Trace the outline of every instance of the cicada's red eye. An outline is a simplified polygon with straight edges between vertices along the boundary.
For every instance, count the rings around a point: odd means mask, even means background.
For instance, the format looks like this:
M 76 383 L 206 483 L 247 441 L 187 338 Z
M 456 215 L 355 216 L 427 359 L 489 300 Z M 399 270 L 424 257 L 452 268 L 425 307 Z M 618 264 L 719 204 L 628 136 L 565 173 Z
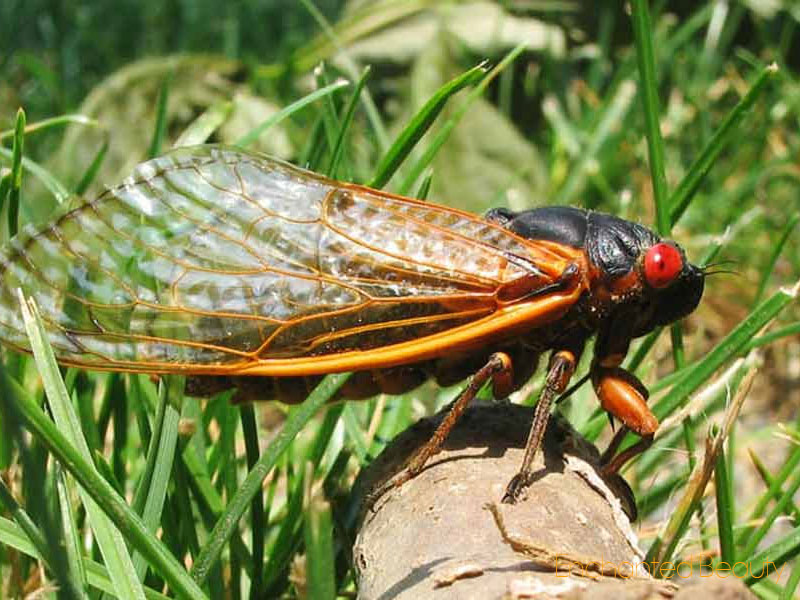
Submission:
M 669 285 L 676 279 L 683 269 L 683 258 L 679 250 L 672 244 L 661 242 L 650 248 L 646 253 L 644 261 L 644 274 L 648 284 L 652 287 L 658 289 L 663 288 Z

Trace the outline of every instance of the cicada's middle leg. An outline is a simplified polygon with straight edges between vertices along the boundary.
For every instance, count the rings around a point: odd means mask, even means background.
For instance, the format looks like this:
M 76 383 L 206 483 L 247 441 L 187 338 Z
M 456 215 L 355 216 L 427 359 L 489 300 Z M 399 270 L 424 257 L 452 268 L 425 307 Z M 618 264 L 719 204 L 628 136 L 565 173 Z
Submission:
M 412 457 L 403 471 L 368 495 L 366 502 L 367 506 L 373 506 L 378 499 L 391 489 L 399 487 L 419 474 L 423 469 L 430 458 L 439 452 L 448 436 L 470 403 L 488 380 L 492 379 L 494 395 L 498 397 L 506 397 L 513 389 L 513 375 L 511 358 L 502 351 L 491 355 L 487 363 L 473 375 L 466 387 L 452 403 L 448 412 L 431 437 Z
M 541 446 L 550 414 L 551 405 L 565 389 L 576 368 L 580 355 L 580 348 L 573 350 L 561 350 L 553 353 L 550 362 L 547 378 L 536 407 L 533 420 L 526 445 L 523 461 L 519 471 L 508 484 L 502 502 L 511 504 L 515 503 L 524 489 L 532 482 L 532 464 L 536 453 Z

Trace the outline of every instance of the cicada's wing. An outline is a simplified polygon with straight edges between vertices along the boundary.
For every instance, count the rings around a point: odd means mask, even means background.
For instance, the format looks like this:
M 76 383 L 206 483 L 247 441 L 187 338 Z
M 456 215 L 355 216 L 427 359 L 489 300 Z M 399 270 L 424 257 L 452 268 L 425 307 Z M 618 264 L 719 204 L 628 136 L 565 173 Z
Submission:
M 95 199 L 65 213 L 44 227 L 25 229 L 0 256 L 0 340 L 25 351 L 28 344 L 18 311 L 17 288 L 36 299 L 58 358 L 61 362 L 92 368 L 150 372 L 233 373 L 268 361 L 382 348 L 450 330 L 491 316 L 504 301 L 499 291 L 526 280 L 525 291 L 554 282 L 569 258 L 525 242 L 500 227 L 468 214 L 332 181 L 263 156 L 212 146 L 184 148 L 140 165 L 131 178 Z

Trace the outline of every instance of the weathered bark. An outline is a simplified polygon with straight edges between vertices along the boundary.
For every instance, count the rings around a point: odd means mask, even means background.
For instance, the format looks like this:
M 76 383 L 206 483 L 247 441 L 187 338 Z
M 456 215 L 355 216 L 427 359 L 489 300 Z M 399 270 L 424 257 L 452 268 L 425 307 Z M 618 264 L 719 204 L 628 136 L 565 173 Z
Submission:
M 598 472 L 599 453 L 561 420 L 551 419 L 544 442 L 544 461 L 540 452 L 536 460 L 537 478 L 518 505 L 499 505 L 506 485 L 519 467 L 533 410 L 510 404 L 470 408 L 444 446 L 422 473 L 398 489 L 390 490 L 363 514 L 352 556 L 358 573 L 359 598 L 365 600 L 451 598 L 519 598 L 548 596 L 638 598 L 674 595 L 675 585 L 652 579 L 641 565 L 643 557 L 621 502 Z M 422 421 L 396 438 L 358 482 L 364 494 L 401 470 L 408 457 L 429 438 L 441 415 Z

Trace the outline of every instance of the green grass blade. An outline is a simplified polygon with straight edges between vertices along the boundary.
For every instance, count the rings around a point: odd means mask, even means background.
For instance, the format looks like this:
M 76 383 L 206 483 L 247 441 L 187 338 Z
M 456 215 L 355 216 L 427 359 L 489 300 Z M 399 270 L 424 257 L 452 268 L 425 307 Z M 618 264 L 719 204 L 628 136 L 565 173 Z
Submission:
M 148 158 L 153 158 L 161 154 L 166 135 L 167 125 L 167 111 L 169 94 L 172 80 L 172 73 L 169 73 L 164 79 L 160 87 L 157 100 L 156 109 L 154 131 L 150 146 L 147 153 Z
M 85 461 L 91 461 L 91 453 L 80 429 L 80 421 L 75 413 L 68 393 L 60 376 L 55 358 L 46 341 L 46 334 L 38 312 L 31 303 L 30 307 L 21 297 L 21 311 L 36 363 L 40 373 L 55 423 L 62 430 L 69 441 Z M 136 577 L 130 555 L 127 551 L 125 541 L 120 532 L 85 489 L 81 489 L 80 494 L 95 536 L 112 579 L 120 594 L 127 598 L 144 600 L 144 593 L 140 583 Z
M 95 465 L 99 472 L 104 478 L 114 489 L 118 494 L 122 495 L 124 491 L 123 487 L 120 483 L 115 474 L 113 469 L 100 450 L 96 450 L 93 455 Z
M 712 430 L 707 437 L 703 459 L 693 471 L 682 497 L 647 552 L 645 563 L 653 563 L 653 572 L 657 572 L 656 566 L 660 563 L 670 560 L 678 544 L 685 534 L 691 517 L 697 510 L 713 471 L 718 457 L 730 433 L 732 427 L 750 390 L 757 371 L 756 367 L 752 366 L 737 387 L 734 399 L 727 407 L 722 427 L 716 431 Z
M 740 354 L 752 337 L 772 320 L 779 312 L 796 299 L 798 289 L 789 290 L 780 290 L 763 302 L 701 360 L 694 364 L 679 380 L 666 395 L 654 405 L 653 410 L 658 418 L 662 419 L 670 414 L 693 392 L 706 382 L 719 367 L 732 358 Z
M 335 429 L 344 410 L 345 403 L 340 403 L 326 408 L 324 417 L 321 424 L 317 430 L 313 441 L 306 449 L 304 455 L 297 457 L 296 461 L 299 461 L 298 470 L 303 468 L 304 462 L 310 462 L 315 465 L 321 465 L 325 453 L 329 445 Z M 321 474 L 321 470 L 317 469 L 317 474 Z
M 671 228 L 669 219 L 668 194 L 664 165 L 664 150 L 660 127 L 660 112 L 658 96 L 658 81 L 656 73 L 654 48 L 653 47 L 653 33 L 650 21 L 648 0 L 632 0 L 631 6 L 634 35 L 640 79 L 640 92 L 645 120 L 645 131 L 647 140 L 652 183 L 656 207 L 657 229 L 662 236 L 668 235 Z
M 317 170 L 321 154 L 320 149 L 325 145 L 322 143 L 323 129 L 323 120 L 321 114 L 317 114 L 312 125 L 308 129 L 309 132 L 306 137 L 306 140 L 296 160 L 296 164 L 312 170 Z
M 800 446 L 795 446 L 776 476 L 772 480 L 767 489 L 758 500 L 755 507 L 751 511 L 748 521 L 751 522 L 761 519 L 770 501 L 778 497 L 783 494 L 782 486 L 789 476 L 795 472 L 800 464 Z M 739 534 L 737 538 L 738 545 L 743 546 L 747 544 L 755 529 L 754 527 L 745 527 Z
M 670 331 L 673 350 L 674 370 L 681 370 L 685 365 L 685 355 L 681 324 L 680 323 L 673 323 L 670 327 Z
M 759 458 L 752 449 L 747 449 L 752 462 L 763 482 L 767 488 L 767 495 L 775 502 L 780 501 L 784 494 L 781 482 L 777 484 L 774 494 L 770 491 L 773 487 L 775 479 L 769 471 L 766 466 Z M 800 508 L 791 500 L 787 505 L 784 514 L 792 519 L 796 522 L 800 521 Z
M 391 179 L 398 167 L 406 158 L 422 137 L 429 129 L 444 108 L 448 100 L 458 92 L 466 87 L 476 84 L 486 75 L 487 71 L 486 63 L 481 63 L 450 81 L 436 91 L 398 136 L 375 170 L 374 174 L 368 185 L 374 188 L 381 188 Z
M 12 176 L 10 170 L 0 169 L 0 210 L 1 212 L 5 204 L 11 188 Z
M 795 562 L 788 580 L 780 597 L 781 600 L 792 600 L 795 596 L 795 592 L 800 582 L 800 561 L 795 561 Z
M 754 301 L 754 305 L 758 303 L 764 295 L 766 288 L 773 273 L 778 259 L 782 252 L 784 247 L 797 224 L 800 219 L 800 215 L 792 214 L 773 246 L 772 252 L 768 260 L 764 269 Z
M 348 12 L 332 27 L 311 0 L 301 0 L 303 5 L 313 16 L 324 32 L 307 44 L 300 48 L 293 58 L 293 66 L 301 71 L 307 70 L 322 60 L 326 59 L 335 51 L 341 51 L 354 42 L 370 34 L 393 25 L 405 19 L 409 19 L 427 7 L 434 5 L 441 0 L 415 0 L 411 2 L 396 2 L 392 0 L 367 3 Z M 282 67 L 278 72 L 286 67 Z
M 59 463 L 55 463 L 54 467 L 60 518 L 65 548 L 65 552 L 69 574 L 69 578 L 75 588 L 79 590 L 85 590 L 88 583 L 80 545 L 80 535 L 77 527 L 64 472 Z
M 2 373 L 6 390 L 11 390 L 17 407 L 36 436 L 79 482 L 86 494 L 93 502 L 86 506 L 101 506 L 104 514 L 113 516 L 114 521 L 134 548 L 147 556 L 150 563 L 176 592 L 192 598 L 203 598 L 204 594 L 183 568 L 156 537 L 149 533 L 141 520 L 98 472 L 88 456 L 85 440 L 81 437 L 76 441 L 84 448 L 79 448 L 67 439 L 64 431 L 74 432 L 74 425 L 77 419 L 71 410 L 65 415 L 67 423 L 57 425 L 46 416 L 40 407 L 12 380 Z M 37 364 L 47 375 L 42 380 L 50 387 L 56 387 L 51 392 L 58 395 L 53 403 L 60 412 L 69 401 L 60 379 L 52 351 L 46 344 L 42 326 L 39 320 L 33 322 L 30 311 L 25 307 L 26 325 L 30 324 L 30 331 L 34 337 L 31 342 L 37 353 L 43 354 Z M 126 586 L 141 593 L 141 586 L 134 573 L 128 556 L 127 562 L 130 568 L 123 573 L 110 572 L 118 593 L 122 594 L 118 576 L 122 576 Z M 125 542 L 121 536 L 113 540 L 118 545 L 110 549 L 110 554 L 125 556 Z M 109 560 L 108 565 L 110 570 L 120 566 Z M 105 531 L 112 528 L 100 528 L 101 533 Z
M 637 371 L 648 354 L 655 344 L 663 329 L 663 327 L 659 327 L 654 330 L 640 343 L 633 356 L 626 366 L 627 369 L 633 372 Z
M 212 568 L 220 556 L 223 547 L 233 534 L 252 499 L 261 487 L 263 481 L 296 435 L 311 418 L 335 393 L 350 375 L 348 373 L 329 376 L 319 384 L 305 402 L 293 410 L 280 432 L 273 440 L 253 469 L 251 469 L 236 495 L 232 498 L 201 551 L 192 568 L 192 577 L 201 585 L 208 577 Z
M 268 558 L 265 570 L 265 589 L 268 597 L 275 597 L 274 586 L 279 583 L 280 575 L 285 569 L 290 560 L 299 542 L 302 531 L 298 531 L 302 520 L 303 500 L 302 488 L 298 487 L 291 492 L 286 503 L 285 515 L 280 522 L 280 528 L 276 536 L 275 540 L 267 554 Z
M 512 49 L 490 72 L 486 74 L 480 82 L 469 94 L 465 101 L 460 105 L 451 118 L 444 123 L 423 154 L 412 166 L 408 174 L 403 181 L 399 189 L 399 194 L 406 194 L 430 164 L 442 146 L 448 139 L 452 131 L 464 116 L 470 107 L 485 91 L 491 82 L 512 63 L 526 48 L 526 44 L 522 43 Z
M 156 457 L 144 503 L 142 518 L 149 531 L 155 533 L 160 522 L 176 451 L 180 416 L 179 410 L 175 406 L 182 396 L 184 378 L 177 376 L 167 376 L 162 378 L 163 393 L 165 406 L 163 423 L 158 434 L 151 439 L 151 452 L 155 450 Z M 145 557 L 140 553 L 135 553 L 134 558 L 134 565 L 138 578 L 143 582 L 147 571 L 147 563 Z
M 24 131 L 26 135 L 59 127 L 63 127 L 72 124 L 88 126 L 94 128 L 103 129 L 102 125 L 96 120 L 81 114 L 66 114 L 40 120 L 26 125 Z M 15 135 L 16 128 L 3 131 L 0 131 L 0 142 Z
M 140 436 L 148 446 L 145 463 L 134 493 L 131 505 L 134 511 L 139 515 L 143 514 L 146 501 L 149 492 L 158 455 L 159 440 L 161 437 L 168 404 L 165 385 L 160 390 L 153 427 L 151 429 L 146 412 L 140 405 L 137 415 L 140 420 Z M 131 381 L 131 395 L 138 396 L 138 405 L 145 403 L 142 395 L 147 393 L 140 384 L 138 376 L 132 376 Z
M 577 159 L 581 156 L 582 152 L 581 135 L 578 131 L 575 125 L 565 113 L 557 98 L 553 96 L 546 96 L 542 103 L 542 112 L 555 133 L 555 138 L 569 157 Z
M 432 184 L 433 174 L 432 170 L 429 170 L 423 177 L 422 181 L 417 192 L 415 196 L 418 199 L 423 200 L 427 200 L 430 190 Z
M 94 180 L 107 155 L 109 148 L 109 141 L 107 135 L 106 138 L 90 164 L 79 180 L 74 189 L 76 195 L 83 195 Z
M 737 561 L 733 533 L 733 522 L 735 514 L 734 502 L 725 449 L 724 444 L 715 461 L 715 489 L 717 508 L 717 518 L 720 547 L 720 559 L 731 564 Z
M 766 345 L 768 345 L 782 338 L 800 335 L 800 321 L 774 330 L 768 333 L 755 337 L 747 344 L 746 349 L 749 350 Z
M 742 322 L 701 359 L 681 370 L 666 376 L 650 387 L 650 392 L 654 393 L 671 386 L 670 390 L 653 405 L 653 413 L 661 420 L 676 410 L 688 396 L 706 383 L 717 369 L 734 357 L 746 354 L 753 346 L 753 336 L 763 328 L 797 297 L 798 289 L 780 290 L 753 310 Z M 580 431 L 590 440 L 596 439 L 606 425 L 607 417 L 599 410 Z
M 29 548 L 28 554 L 38 556 L 49 571 L 53 572 L 54 561 L 51 556 L 51 549 L 44 535 L 25 510 L 19 505 L 3 479 L 0 477 L 0 504 L 13 518 L 15 523 L 10 522 L 0 516 L 0 542 L 14 546 L 14 542 L 7 539 L 12 536 L 8 533 L 9 529 L 15 528 L 16 537 Z M 73 597 L 79 597 L 81 588 L 74 586 L 75 582 L 71 578 L 61 576 L 58 583 L 71 587 L 70 592 Z
M 245 147 L 253 143 L 266 131 L 271 127 L 308 105 L 325 96 L 332 94 L 341 89 L 350 85 L 349 81 L 343 80 L 339 80 L 313 92 L 287 106 L 275 113 L 252 130 L 247 134 L 235 142 L 235 146 Z
M 307 558 L 306 567 L 308 582 L 308 593 L 310 598 L 321 599 L 335 599 L 336 591 L 333 539 L 333 526 L 330 505 L 324 498 L 320 490 L 315 490 L 313 473 L 316 466 L 309 462 L 306 466 L 306 474 L 304 478 L 304 538 Z
M 70 196 L 69 190 L 45 168 L 26 157 L 22 157 L 22 168 L 41 181 L 41 182 L 55 199 L 57 203 L 62 204 L 67 201 Z M 0 147 L 0 155 L 9 160 L 13 160 L 13 154 L 11 150 Z
M 24 110 L 20 108 L 17 112 L 15 131 L 13 141 L 11 175 L 11 185 L 8 192 L 7 213 L 9 237 L 13 237 L 17 232 L 19 223 L 18 222 L 19 208 L 22 180 L 22 162 L 24 147 L 25 125 L 26 119 Z
M 211 457 L 208 462 L 212 475 L 216 479 L 219 492 L 224 492 L 228 498 L 232 496 L 237 487 L 230 475 L 236 471 L 235 459 L 237 452 L 235 441 L 235 437 L 240 417 L 239 409 L 227 402 L 219 404 L 220 410 L 217 415 L 216 419 L 220 432 L 219 437 L 214 444 Z
M 764 90 L 767 83 L 778 71 L 777 66 L 773 64 L 764 69 L 751 88 L 727 116 L 720 127 L 715 133 L 700 155 L 691 166 L 686 175 L 676 188 L 669 201 L 670 211 L 670 222 L 672 226 L 680 219 L 706 175 L 722 151 L 734 138 L 738 126 Z
M 776 570 L 800 553 L 800 527 L 796 527 L 790 533 L 761 552 L 751 557 L 745 555 L 744 562 L 740 561 L 733 569 L 733 574 L 743 579 L 744 584 L 751 585 Z M 760 566 L 761 570 L 756 573 L 756 569 Z
M 344 116 L 340 125 L 337 137 L 332 150 L 331 157 L 326 173 L 333 179 L 337 179 L 337 172 L 343 155 L 344 141 L 350 128 L 354 114 L 370 72 L 370 68 L 366 67 L 362 72 L 356 83 L 352 94 L 345 111 Z
M 752 555 L 755 551 L 759 544 L 769 532 L 776 519 L 786 512 L 795 494 L 800 488 L 800 472 L 796 472 L 781 497 L 763 520 L 761 524 L 749 538 L 747 544 L 742 552 L 742 557 L 746 558 Z
M 369 462 L 369 452 L 366 437 L 358 421 L 358 417 L 352 402 L 348 402 L 344 407 L 342 415 L 347 436 L 351 443 L 354 452 L 358 459 L 360 464 L 364 465 Z
M 222 499 L 214 486 L 207 468 L 207 466 L 203 460 L 195 451 L 191 446 L 187 445 L 182 454 L 183 461 L 191 478 L 196 488 L 196 492 L 200 495 L 204 506 L 208 508 L 214 515 L 218 515 L 222 513 L 223 507 Z
M 676 490 L 680 489 L 685 485 L 687 478 L 687 474 L 683 472 L 660 481 L 656 481 L 653 486 L 643 491 L 636 499 L 639 518 L 643 521 L 655 511 L 659 510 L 667 502 L 674 496 Z
M 113 404 L 112 411 L 113 418 L 112 422 L 113 426 L 113 432 L 111 448 L 111 463 L 113 471 L 114 480 L 118 482 L 117 488 L 122 496 L 125 488 L 127 477 L 127 462 L 125 457 L 128 439 L 129 413 L 129 400 L 128 395 L 123 393 L 116 398 Z
M 584 147 L 579 149 L 580 158 L 575 167 L 571 168 L 558 193 L 557 197 L 559 203 L 567 204 L 576 201 L 578 195 L 584 188 L 588 176 L 598 166 L 598 157 L 604 145 L 619 126 L 619 123 L 625 120 L 636 93 L 636 87 L 631 80 L 623 80 L 617 87 L 610 99 L 599 112 L 597 123 Z
M 227 498 L 233 497 L 238 489 L 239 475 L 236 463 L 237 449 L 235 436 L 239 421 L 240 413 L 237 407 L 228 404 L 224 413 L 225 420 L 220 423 L 222 431 L 216 445 L 228 450 L 221 458 L 217 472 L 217 480 L 225 492 Z M 230 576 L 225 573 L 227 593 L 231 598 L 242 599 L 242 592 L 241 588 L 243 571 L 248 571 L 248 566 L 252 578 L 252 558 L 249 552 L 245 554 L 234 550 L 235 540 L 241 539 L 238 531 L 231 541 L 231 551 L 226 569 Z M 222 565 L 218 565 L 217 569 L 222 571 Z M 246 556 L 246 563 L 242 560 Z
M 229 101 L 225 101 L 215 103 L 209 107 L 191 123 L 186 128 L 178 137 L 173 146 L 175 148 L 200 144 L 204 144 L 223 123 L 229 118 L 233 111 L 233 103 Z
M 339 37 L 325 17 L 310 0 L 301 0 L 302 4 L 315 20 L 322 30 L 324 35 L 338 51 L 344 71 L 349 78 L 355 80 L 358 76 L 358 68 L 356 62 L 350 58 L 347 42 L 341 43 Z M 379 111 L 368 89 L 365 89 L 362 100 L 367 117 L 372 127 L 380 150 L 384 152 L 388 146 L 388 138 L 385 126 Z M 308 67 L 327 59 L 323 54 L 320 58 L 310 63 Z
M 327 141 L 326 146 L 329 152 L 333 152 L 338 137 L 341 130 L 337 108 L 331 95 L 326 95 L 321 102 L 321 112 L 323 119 L 324 130 Z M 314 74 L 317 87 L 321 89 L 328 85 L 329 80 L 326 65 L 322 63 L 314 69 Z
M 632 0 L 632 16 L 642 103 L 643 109 L 651 175 L 656 212 L 657 230 L 663 236 L 668 236 L 670 232 L 668 193 L 664 163 L 664 146 L 661 134 L 660 111 L 653 39 L 653 34 L 650 20 L 648 0 Z M 682 329 L 679 322 L 670 326 L 674 366 L 676 370 L 684 367 L 684 358 Z M 684 422 L 683 427 L 688 452 L 689 468 L 693 469 L 694 455 L 691 426 L 688 422 Z

